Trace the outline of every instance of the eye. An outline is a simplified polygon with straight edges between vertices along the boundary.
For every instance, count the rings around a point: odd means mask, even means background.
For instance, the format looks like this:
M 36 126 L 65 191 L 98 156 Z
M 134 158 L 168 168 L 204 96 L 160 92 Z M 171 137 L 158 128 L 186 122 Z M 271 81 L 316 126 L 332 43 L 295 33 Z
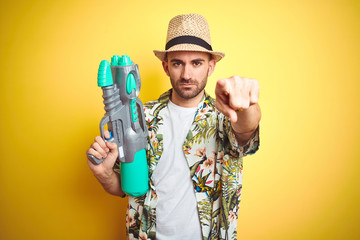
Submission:
M 193 65 L 197 67 L 200 66 L 201 66 L 202 63 L 199 61 L 195 61 L 194 60 Z
M 174 62 L 173 65 L 175 67 L 181 66 L 181 62 Z

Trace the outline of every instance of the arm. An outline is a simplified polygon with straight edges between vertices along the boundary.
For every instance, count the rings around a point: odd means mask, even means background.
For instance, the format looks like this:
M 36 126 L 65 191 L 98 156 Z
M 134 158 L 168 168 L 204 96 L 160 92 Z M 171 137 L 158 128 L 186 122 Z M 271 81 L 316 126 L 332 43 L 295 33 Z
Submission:
M 259 86 L 257 80 L 253 79 L 241 78 L 237 76 L 226 79 L 221 79 L 217 82 L 215 91 L 216 97 L 216 108 L 226 116 L 230 118 L 233 130 L 239 145 L 244 145 L 254 134 L 259 124 L 261 117 L 260 107 L 258 103 L 259 91 Z
M 94 142 L 91 146 L 87 152 L 87 160 L 89 167 L 97 179 L 101 184 L 106 192 L 116 196 L 121 196 L 122 198 L 126 194 L 122 191 L 119 174 L 114 171 L 113 168 L 114 165 L 118 156 L 118 152 L 116 143 L 105 142 L 101 137 L 97 136 Z M 105 158 L 103 162 L 99 164 L 94 164 L 88 154 L 92 155 L 100 159 Z M 109 137 L 108 131 L 105 132 L 105 137 Z

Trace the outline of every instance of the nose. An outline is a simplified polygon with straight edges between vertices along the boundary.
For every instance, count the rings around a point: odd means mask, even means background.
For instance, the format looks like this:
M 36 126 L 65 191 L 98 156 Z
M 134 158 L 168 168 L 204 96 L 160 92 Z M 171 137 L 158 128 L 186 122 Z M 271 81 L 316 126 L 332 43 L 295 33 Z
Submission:
M 186 80 L 192 79 L 191 78 L 191 66 L 190 66 L 187 64 L 185 64 L 182 70 L 181 77 L 182 78 Z

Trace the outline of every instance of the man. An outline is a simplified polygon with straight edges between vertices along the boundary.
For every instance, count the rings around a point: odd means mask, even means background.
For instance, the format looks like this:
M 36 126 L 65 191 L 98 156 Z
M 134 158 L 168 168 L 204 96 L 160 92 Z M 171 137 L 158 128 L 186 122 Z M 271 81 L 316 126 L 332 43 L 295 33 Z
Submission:
M 199 14 L 188 14 L 174 17 L 169 24 L 165 51 L 153 51 L 162 62 L 164 71 L 170 78 L 172 89 L 160 96 L 158 100 L 144 104 L 145 116 L 148 126 L 148 147 L 147 152 L 149 167 L 150 189 L 143 197 L 129 197 L 129 204 L 127 214 L 127 235 L 131 239 L 236 239 L 237 219 L 242 186 L 242 157 L 256 152 L 259 145 L 259 123 L 261 115 L 258 103 L 259 87 L 257 80 L 237 77 L 218 80 L 215 91 L 216 103 L 204 90 L 208 78 L 214 70 L 216 63 L 226 54 L 212 50 L 209 29 L 206 19 Z M 98 136 L 87 153 L 106 160 L 96 166 L 88 159 L 89 167 L 107 192 L 114 195 L 124 196 L 119 180 L 119 164 L 114 163 L 118 154 L 116 144 L 105 142 Z

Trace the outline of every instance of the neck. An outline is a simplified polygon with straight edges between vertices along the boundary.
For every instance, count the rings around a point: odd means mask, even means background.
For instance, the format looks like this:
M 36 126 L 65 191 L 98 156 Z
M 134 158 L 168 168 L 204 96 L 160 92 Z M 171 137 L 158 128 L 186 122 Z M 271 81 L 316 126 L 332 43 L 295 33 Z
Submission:
M 173 90 L 170 98 L 173 103 L 179 106 L 186 108 L 190 108 L 197 107 L 200 102 L 201 101 L 204 94 L 204 90 L 203 90 L 196 96 L 192 98 L 188 99 L 182 98 L 181 96 L 177 95 L 176 91 Z

